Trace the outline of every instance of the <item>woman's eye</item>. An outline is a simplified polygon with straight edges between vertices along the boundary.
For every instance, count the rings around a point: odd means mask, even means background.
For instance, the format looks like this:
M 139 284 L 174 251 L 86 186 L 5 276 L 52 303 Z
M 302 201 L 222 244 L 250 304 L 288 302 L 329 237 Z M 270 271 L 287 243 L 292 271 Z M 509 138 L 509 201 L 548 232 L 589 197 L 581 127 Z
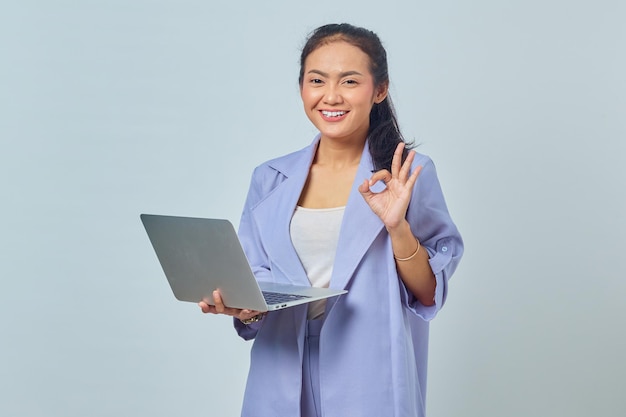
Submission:
M 355 80 L 347 80 L 346 79 L 345 84 L 352 85 L 356 85 L 357 83 L 357 81 Z
M 320 79 L 312 79 L 311 78 L 310 83 L 315 84 L 321 84 L 322 82 L 322 80 Z

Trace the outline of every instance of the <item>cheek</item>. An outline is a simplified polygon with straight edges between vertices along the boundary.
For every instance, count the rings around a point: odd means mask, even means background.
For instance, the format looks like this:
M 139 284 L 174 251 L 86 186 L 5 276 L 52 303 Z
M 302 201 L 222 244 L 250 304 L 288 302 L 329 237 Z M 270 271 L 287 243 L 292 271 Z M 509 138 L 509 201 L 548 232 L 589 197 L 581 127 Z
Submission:
M 314 91 L 312 91 L 309 89 L 304 89 L 302 90 L 301 91 L 301 98 L 305 106 L 314 105 L 318 100 Z

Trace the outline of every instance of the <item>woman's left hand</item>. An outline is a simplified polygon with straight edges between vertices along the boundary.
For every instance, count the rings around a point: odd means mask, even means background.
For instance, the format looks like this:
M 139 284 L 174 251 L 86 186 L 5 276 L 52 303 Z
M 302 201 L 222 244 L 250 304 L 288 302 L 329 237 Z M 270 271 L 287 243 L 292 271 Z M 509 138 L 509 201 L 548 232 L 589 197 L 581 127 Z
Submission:
M 411 198 L 413 187 L 418 177 L 421 170 L 421 166 L 417 167 L 411 174 L 410 169 L 415 156 L 415 151 L 410 151 L 404 163 L 401 162 L 404 148 L 404 143 L 400 142 L 396 149 L 392 161 L 391 172 L 385 169 L 375 172 L 369 180 L 365 180 L 359 187 L 359 191 L 374 213 L 379 216 L 388 230 L 395 228 L 405 221 L 406 212 Z M 377 181 L 383 181 L 387 187 L 382 191 L 377 193 L 372 191 L 371 188 Z

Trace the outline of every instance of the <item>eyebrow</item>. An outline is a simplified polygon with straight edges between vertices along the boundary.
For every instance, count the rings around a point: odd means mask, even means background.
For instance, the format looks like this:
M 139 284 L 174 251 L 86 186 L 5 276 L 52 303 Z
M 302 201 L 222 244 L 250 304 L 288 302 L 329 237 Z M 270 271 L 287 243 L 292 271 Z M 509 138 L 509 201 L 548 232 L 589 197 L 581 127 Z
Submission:
M 362 76 L 363 74 L 357 71 L 352 70 L 350 71 L 346 71 L 339 74 L 340 78 L 346 77 L 347 76 L 358 75 Z M 324 77 L 329 77 L 329 74 L 319 70 L 313 69 L 309 71 L 308 70 L 307 74 L 312 74 L 310 73 L 318 74 Z

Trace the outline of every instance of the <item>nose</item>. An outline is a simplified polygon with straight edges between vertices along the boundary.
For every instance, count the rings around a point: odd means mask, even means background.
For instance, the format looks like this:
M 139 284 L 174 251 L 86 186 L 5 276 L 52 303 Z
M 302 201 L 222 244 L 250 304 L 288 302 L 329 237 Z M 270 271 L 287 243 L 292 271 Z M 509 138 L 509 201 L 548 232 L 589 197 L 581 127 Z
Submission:
M 324 103 L 331 105 L 333 104 L 337 104 L 341 103 L 343 99 L 342 98 L 340 91 L 336 86 L 330 85 L 326 89 L 324 97 Z

